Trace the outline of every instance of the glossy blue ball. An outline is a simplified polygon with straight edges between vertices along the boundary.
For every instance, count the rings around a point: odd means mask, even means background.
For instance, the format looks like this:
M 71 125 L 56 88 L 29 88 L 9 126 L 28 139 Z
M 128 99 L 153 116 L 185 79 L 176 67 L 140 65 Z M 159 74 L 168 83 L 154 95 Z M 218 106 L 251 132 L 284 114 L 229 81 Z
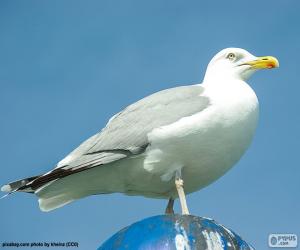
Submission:
M 100 246 L 97 250 L 153 250 L 157 249 L 162 250 L 206 250 L 204 249 L 213 250 L 240 250 L 251 250 L 253 248 L 232 231 L 210 219 L 188 215 L 160 215 L 158 216 L 150 217 L 135 223 L 119 231 Z

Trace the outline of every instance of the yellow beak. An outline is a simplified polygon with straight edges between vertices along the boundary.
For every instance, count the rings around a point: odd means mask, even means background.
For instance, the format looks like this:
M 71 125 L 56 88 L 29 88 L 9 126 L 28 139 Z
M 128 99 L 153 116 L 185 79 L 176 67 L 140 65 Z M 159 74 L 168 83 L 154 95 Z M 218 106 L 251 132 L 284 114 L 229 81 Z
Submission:
M 268 69 L 275 68 L 279 67 L 279 63 L 277 59 L 275 57 L 269 56 L 266 56 L 262 57 L 257 57 L 257 59 L 252 61 L 247 62 L 240 65 L 249 65 L 254 69 Z

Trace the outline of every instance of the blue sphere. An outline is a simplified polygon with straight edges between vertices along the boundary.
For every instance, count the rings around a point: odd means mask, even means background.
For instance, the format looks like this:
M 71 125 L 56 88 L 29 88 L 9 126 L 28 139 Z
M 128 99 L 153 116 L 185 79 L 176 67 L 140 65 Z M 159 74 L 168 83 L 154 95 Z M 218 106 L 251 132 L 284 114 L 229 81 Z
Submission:
M 157 249 L 162 250 L 206 250 L 204 249 L 213 250 L 253 250 L 253 248 L 232 231 L 210 219 L 189 215 L 157 215 L 159 216 L 150 217 L 135 223 L 121 230 L 115 234 L 100 246 L 97 250 L 153 250 Z

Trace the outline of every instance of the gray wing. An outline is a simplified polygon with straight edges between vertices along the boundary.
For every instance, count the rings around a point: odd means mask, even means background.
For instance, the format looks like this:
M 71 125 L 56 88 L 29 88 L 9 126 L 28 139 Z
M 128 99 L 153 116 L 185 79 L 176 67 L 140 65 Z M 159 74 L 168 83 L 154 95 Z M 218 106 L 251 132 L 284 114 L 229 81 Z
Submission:
M 209 103 L 208 98 L 202 95 L 204 88 L 199 85 L 192 85 L 173 88 L 161 91 L 147 97 L 129 106 L 111 118 L 107 125 L 98 133 L 83 143 L 69 155 L 73 160 L 67 164 L 75 168 L 76 162 L 81 161 L 81 157 L 86 156 L 91 159 L 100 157 L 103 158 L 103 153 L 108 154 L 109 158 L 108 162 L 114 159 L 113 155 L 123 158 L 129 155 L 142 153 L 149 143 L 146 135 L 155 128 L 173 123 L 182 118 L 199 112 L 208 107 Z M 104 161 L 107 163 L 107 159 Z
M 149 143 L 147 138 L 147 134 L 156 128 L 173 123 L 184 117 L 192 115 L 201 111 L 209 106 L 209 99 L 202 95 L 204 88 L 199 85 L 185 86 L 177 87 L 161 91 L 146 97 L 135 103 L 129 106 L 111 118 L 105 127 L 101 131 L 84 142 L 57 165 L 55 169 L 29 183 L 33 189 L 35 189 L 52 180 L 82 171 L 97 166 L 113 162 L 134 155 L 142 153 L 146 148 Z

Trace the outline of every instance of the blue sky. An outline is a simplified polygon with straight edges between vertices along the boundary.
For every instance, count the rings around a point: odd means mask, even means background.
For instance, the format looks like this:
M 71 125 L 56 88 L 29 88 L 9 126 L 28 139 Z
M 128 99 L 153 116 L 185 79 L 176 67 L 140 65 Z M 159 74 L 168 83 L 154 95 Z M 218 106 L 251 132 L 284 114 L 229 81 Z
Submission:
M 47 171 L 81 142 L 101 129 L 112 115 L 133 102 L 153 92 L 174 86 L 201 82 L 208 62 L 215 53 L 226 47 L 242 47 L 257 55 L 274 55 L 280 60 L 280 69 L 259 72 L 249 81 L 260 101 L 260 120 L 255 138 L 250 148 L 240 162 L 221 179 L 204 189 L 188 196 L 188 202 L 192 214 L 210 217 L 232 229 L 258 249 L 266 249 L 268 233 L 296 233 L 300 238 L 300 171 L 298 158 L 300 145 L 299 118 L 300 93 L 299 69 L 300 33 L 299 29 L 300 17 L 299 13 L 300 3 L 296 0 L 262 1 L 180 1 L 176 0 L 168 1 L 69 1 L 8 0 L 0 2 L 0 137 L 1 167 L 0 184 Z M 56 241 L 77 241 L 81 249 L 93 249 L 115 232 L 125 226 L 143 218 L 163 213 L 166 201 L 124 196 L 119 194 L 89 197 L 49 213 L 40 212 L 35 196 L 20 193 L 0 201 L 0 241 L 31 242 Z

